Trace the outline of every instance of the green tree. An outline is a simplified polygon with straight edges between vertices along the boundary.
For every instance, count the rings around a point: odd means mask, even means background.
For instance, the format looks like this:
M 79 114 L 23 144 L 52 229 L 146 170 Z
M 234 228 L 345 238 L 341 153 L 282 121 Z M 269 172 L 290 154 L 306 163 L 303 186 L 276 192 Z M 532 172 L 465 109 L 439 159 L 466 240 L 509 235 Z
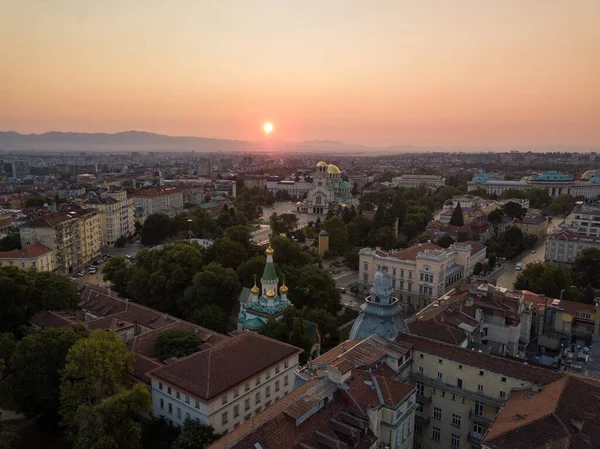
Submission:
M 11 358 L 15 350 L 16 345 L 15 338 L 13 334 L 9 332 L 0 333 L 0 360 L 3 360 L 5 363 L 5 365 L 8 365 Z
M 19 434 L 16 425 L 11 422 L 5 422 L 0 425 L 0 448 L 5 449 L 11 449 L 16 448 L 19 438 Z
M 114 256 L 107 262 L 103 269 L 103 281 L 111 283 L 113 288 L 121 295 L 127 295 L 127 284 L 129 281 L 131 274 L 131 270 L 130 266 L 124 257 L 120 256 Z
M 502 208 L 497 208 L 499 209 L 495 209 L 489 213 L 488 218 L 489 223 L 496 225 L 500 224 L 503 220 L 504 216 L 504 213 Z
M 496 259 L 497 259 L 496 255 L 493 254 L 488 257 L 488 264 L 490 268 L 490 270 L 494 268 L 496 264 Z
M 19 234 L 10 234 L 0 240 L 0 251 L 10 251 L 17 250 L 21 249 L 21 243 Z
M 510 201 L 505 204 L 502 208 L 505 215 L 511 217 L 515 219 L 520 219 L 524 217 L 527 212 L 527 209 L 523 208 L 520 204 L 515 202 Z
M 394 219 L 398 219 L 398 226 L 401 227 L 404 223 L 407 213 L 407 208 L 400 194 L 395 194 L 393 202 L 389 212 Z
M 464 225 L 464 219 L 462 209 L 462 208 L 459 201 L 453 211 L 449 224 L 455 226 L 459 226 L 459 227 Z
M 259 277 L 263 270 L 267 259 L 263 256 L 255 256 L 241 263 L 237 269 L 237 273 L 242 286 L 251 287 L 253 284 L 255 275 Z
M 548 213 L 553 216 L 557 216 L 562 215 L 566 216 L 572 211 L 575 205 L 575 199 L 571 195 L 567 194 L 561 194 L 551 201 L 548 207 Z
M 523 270 L 518 275 L 514 284 L 514 288 L 520 290 L 527 290 L 554 298 L 559 298 L 562 290 L 567 291 L 572 283 L 572 278 L 569 269 L 561 265 L 553 265 L 546 263 L 538 262 L 527 264 Z
M 154 343 L 153 348 L 154 355 L 160 360 L 163 361 L 172 357 L 181 358 L 198 351 L 199 346 L 202 342 L 199 336 L 192 332 L 184 330 L 175 329 L 171 330 L 168 330 L 159 334 Z
M 457 242 L 462 242 L 469 241 L 470 239 L 469 233 L 465 231 L 459 231 L 457 234 Z
M 474 266 L 473 273 L 473 275 L 481 275 L 484 270 L 483 264 L 481 262 L 477 262 Z
M 396 248 L 398 244 L 397 236 L 393 229 L 389 226 L 386 226 L 379 229 L 376 233 L 374 238 L 375 242 L 375 246 L 380 247 L 385 250 L 390 250 Z
M 505 244 L 505 250 L 508 255 L 511 256 L 518 254 L 524 247 L 524 241 L 525 237 L 522 231 L 518 227 L 514 226 L 506 231 L 502 236 L 502 239 Z
M 299 308 L 305 307 L 310 308 L 323 308 L 327 310 L 331 313 L 335 313 L 340 307 L 340 294 L 330 273 L 313 264 L 301 266 L 296 289 L 292 290 L 290 285 L 290 300 Z
M 133 353 L 129 352 L 125 344 L 117 334 L 98 329 L 92 332 L 88 337 L 77 341 L 68 352 L 60 386 L 60 404 L 61 423 L 67 430 L 67 437 L 73 441 L 77 438 L 81 415 L 80 407 L 88 408 L 100 404 L 104 399 L 122 392 L 131 384 L 129 376 L 132 372 Z
M 455 241 L 450 235 L 446 234 L 437 239 L 436 244 L 443 248 L 447 248 L 454 243 L 455 243 Z
M 230 310 L 241 288 L 236 272 L 232 268 L 227 268 L 215 263 L 210 263 L 200 272 L 193 278 L 192 285 L 188 287 L 179 303 L 179 309 L 184 317 L 191 316 L 194 311 L 199 309 L 208 304 L 214 304 L 219 306 L 225 310 Z
M 225 237 L 234 242 L 238 243 L 245 247 L 249 251 L 252 245 L 251 241 L 252 237 L 252 228 L 247 226 L 241 225 L 238 225 L 230 227 L 226 230 Z
M 284 237 L 275 237 L 271 239 L 271 245 L 274 251 L 274 261 L 278 266 L 291 265 L 296 267 L 300 267 L 313 262 L 312 255 L 302 251 L 301 247 L 296 243 Z
M 249 250 L 241 244 L 225 237 L 215 240 L 206 252 L 206 260 L 209 262 L 216 262 L 227 268 L 237 269 L 241 262 L 248 259 L 250 255 Z
M 357 247 L 353 247 L 346 253 L 345 258 L 345 262 L 347 266 L 351 269 L 356 271 L 359 270 L 359 248 Z
M 0 294 L 2 298 L 0 302 L 0 332 L 15 332 L 28 323 L 29 319 L 38 312 L 44 310 L 74 310 L 78 307 L 79 299 L 75 288 L 66 277 L 47 272 L 39 272 L 35 270 L 22 270 L 16 267 L 0 267 Z
M 304 350 L 300 357 L 301 363 L 305 363 L 310 355 L 310 351 L 312 347 L 312 342 L 308 336 L 308 328 L 299 311 L 292 307 L 285 310 L 284 316 L 280 319 L 270 318 L 267 322 L 259 331 L 259 333 L 269 337 L 295 346 Z
M 142 447 L 145 449 L 171 449 L 174 442 L 181 433 L 181 428 L 173 423 L 169 422 L 162 416 L 155 416 L 150 420 L 146 420 L 142 425 Z
M 171 224 L 171 220 L 168 215 L 159 213 L 149 215 L 144 222 L 140 238 L 142 244 L 151 246 L 159 244 L 165 241 L 169 237 L 173 235 Z
M 329 247 L 330 251 L 334 251 L 340 254 L 345 253 L 348 241 L 348 230 L 342 218 L 335 216 L 324 221 L 324 229 L 329 233 Z
M 575 262 L 575 270 L 579 275 L 577 281 L 580 288 L 584 288 L 590 284 L 593 288 L 600 288 L 600 249 L 596 248 L 585 248 L 578 256 Z
M 229 320 L 228 312 L 221 307 L 215 304 L 207 304 L 200 309 L 195 311 L 190 315 L 189 320 L 190 321 L 201 326 L 220 333 L 226 333 Z
M 413 239 L 419 232 L 420 227 L 419 226 L 415 221 L 411 220 L 407 220 L 403 225 L 401 229 L 401 233 L 405 236 L 407 241 L 409 241 Z
M 355 196 L 359 195 L 360 193 L 360 191 L 356 182 L 353 185 L 351 192 L 352 195 Z
M 20 341 L 16 347 L 10 363 L 11 371 L 6 382 L 17 405 L 17 411 L 31 417 L 43 415 L 54 420 L 58 418 L 59 401 L 61 374 L 66 362 L 66 357 L 69 350 L 75 343 L 87 335 L 86 329 L 79 326 L 54 329 L 49 328 L 26 337 Z
M 357 215 L 347 226 L 348 234 L 348 242 L 355 246 L 362 247 L 366 245 L 367 237 L 369 233 L 371 225 L 370 221 L 365 217 L 361 215 Z
M 80 405 L 74 418 L 77 425 L 76 434 L 74 438 L 74 449 L 142 449 L 141 443 L 142 429 L 137 416 L 141 412 L 150 412 L 152 407 L 150 395 L 146 387 L 136 383 L 130 389 L 119 392 L 104 399 L 99 403 L 94 405 Z
M 386 225 L 386 207 L 383 205 L 379 205 L 374 216 L 371 227 L 372 230 L 377 230 Z
M 189 420 L 187 420 L 184 425 L 181 433 L 174 443 L 171 449 L 205 449 L 222 436 L 216 433 L 212 427 Z

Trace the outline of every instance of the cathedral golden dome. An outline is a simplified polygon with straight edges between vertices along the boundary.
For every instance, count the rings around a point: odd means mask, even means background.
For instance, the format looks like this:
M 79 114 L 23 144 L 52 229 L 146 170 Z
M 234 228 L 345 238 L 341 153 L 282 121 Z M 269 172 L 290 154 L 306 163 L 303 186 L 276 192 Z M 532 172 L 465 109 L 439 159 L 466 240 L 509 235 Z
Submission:
M 269 246 L 266 251 L 266 254 L 269 255 L 273 255 L 274 253 L 274 251 L 270 245 L 269 243 Z
M 255 282 L 254 285 L 251 289 L 251 293 L 254 295 L 258 295 L 260 292 L 260 290 L 256 284 Z
M 288 292 L 288 288 L 284 283 L 280 288 L 279 290 L 281 294 L 287 294 Z
M 340 174 L 341 172 L 341 171 L 336 165 L 330 164 L 329 163 L 327 170 L 329 174 Z
M 272 299 L 276 296 L 275 292 L 271 289 L 269 289 L 266 294 L 267 298 Z
M 320 161 L 317 165 L 317 167 L 324 167 L 328 165 L 326 162 L 322 161 Z

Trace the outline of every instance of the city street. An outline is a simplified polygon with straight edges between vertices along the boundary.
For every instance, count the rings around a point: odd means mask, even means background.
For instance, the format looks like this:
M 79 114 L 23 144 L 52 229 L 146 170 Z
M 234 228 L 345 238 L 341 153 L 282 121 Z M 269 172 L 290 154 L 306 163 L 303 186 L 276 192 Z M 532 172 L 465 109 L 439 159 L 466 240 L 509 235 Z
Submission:
M 523 268 L 529 263 L 540 261 L 544 261 L 546 246 L 546 238 L 542 241 L 538 241 L 533 248 L 520 254 L 518 257 L 511 261 L 506 263 L 496 274 L 498 285 L 508 288 L 512 288 L 519 272 L 516 269 L 516 264 L 520 262 L 523 264 Z M 562 219 L 555 216 L 548 226 L 548 234 L 550 234 L 555 227 L 562 223 Z M 531 252 L 535 249 L 535 253 Z

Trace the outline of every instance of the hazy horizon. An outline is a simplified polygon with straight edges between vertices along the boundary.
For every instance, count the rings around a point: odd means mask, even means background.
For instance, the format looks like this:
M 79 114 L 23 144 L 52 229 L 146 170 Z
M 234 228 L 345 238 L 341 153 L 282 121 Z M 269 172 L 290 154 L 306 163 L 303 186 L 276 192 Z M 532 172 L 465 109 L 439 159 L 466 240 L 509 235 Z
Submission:
M 4 130 L 39 134 L 50 131 L 115 133 L 135 129 L 159 134 L 263 142 L 262 123 L 270 120 L 276 127 L 271 139 L 292 142 L 329 140 L 370 147 L 463 148 L 598 148 L 600 144 L 600 2 L 593 0 L 548 3 L 530 0 L 508 0 L 496 3 L 471 0 L 417 2 L 384 0 L 370 2 L 347 0 L 316 1 L 268 0 L 201 2 L 189 0 L 168 3 L 158 0 L 55 1 L 7 0 L 0 18 L 0 67 L 4 76 L 0 88 L 0 125 Z

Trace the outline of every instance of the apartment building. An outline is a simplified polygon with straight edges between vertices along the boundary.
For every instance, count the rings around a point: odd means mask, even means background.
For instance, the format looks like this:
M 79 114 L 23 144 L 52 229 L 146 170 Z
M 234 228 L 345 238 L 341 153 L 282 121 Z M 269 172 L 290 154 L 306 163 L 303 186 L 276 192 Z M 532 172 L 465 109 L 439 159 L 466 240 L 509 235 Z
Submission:
M 99 256 L 102 245 L 101 220 L 101 214 L 96 208 L 83 208 L 75 204 L 68 204 L 60 210 L 73 218 L 77 218 L 79 223 L 79 235 L 81 264 L 87 264 L 95 258 Z
M 219 433 L 230 432 L 291 392 L 294 387 L 294 374 L 298 366 L 299 355 L 302 349 L 250 332 L 245 332 L 212 347 L 147 373 L 151 380 L 151 388 L 154 416 L 162 416 L 179 426 L 189 419 L 212 426 Z
M 440 187 L 445 185 L 445 180 L 442 176 L 436 175 L 417 175 L 405 174 L 400 176 L 392 178 L 392 185 L 395 187 L 407 187 L 405 188 L 418 187 L 423 185 L 429 190 L 435 190 Z
M 175 216 L 183 211 L 183 193 L 181 189 L 176 187 L 157 187 L 135 192 L 131 196 L 133 200 L 134 212 L 134 218 L 142 224 L 149 215 L 157 213 L 162 213 L 171 216 Z
M 547 235 L 548 229 L 549 220 L 547 216 L 545 216 L 540 213 L 528 213 L 522 218 L 514 221 L 514 226 L 518 228 L 525 234 L 533 235 L 534 236 L 541 240 L 545 239 Z
M 402 344 L 385 340 L 378 336 L 372 336 L 366 339 L 349 341 L 338 346 L 296 372 L 297 388 L 284 398 L 248 422 L 239 426 L 212 445 L 212 449 L 272 448 L 282 449 L 303 448 L 368 448 L 413 449 L 414 414 L 416 407 L 416 387 L 392 378 L 397 369 L 407 365 L 406 353 L 411 349 Z
M 12 217 L 10 213 L 6 213 L 0 212 L 0 235 L 7 235 L 11 233 L 12 231 Z
M 575 234 L 594 237 L 600 236 L 600 201 L 591 201 L 577 204 L 573 210 L 565 219 L 564 223 L 561 227 Z
M 349 173 L 347 174 L 348 178 L 348 182 L 350 185 L 352 189 L 353 189 L 356 184 L 358 190 L 361 192 L 366 184 L 368 183 L 368 177 L 366 173 Z
M 600 431 L 600 410 L 598 406 L 600 395 L 600 382 L 596 379 L 590 379 L 579 376 L 567 375 L 543 387 L 536 386 L 512 392 L 482 439 L 482 449 L 510 449 L 527 447 L 561 449 L 598 447 Z
M 415 415 L 414 449 L 435 449 L 440 448 L 463 449 L 481 449 L 481 440 L 512 391 L 526 388 L 541 387 L 551 384 L 565 375 L 546 368 L 530 365 L 518 360 L 495 356 L 421 337 L 401 333 L 396 340 L 411 346 L 411 361 L 409 373 L 400 378 L 408 381 L 417 387 L 417 407 Z
M 552 263 L 562 263 L 568 265 L 573 265 L 581 252 L 587 248 L 596 248 L 600 249 L 600 236 L 584 235 L 576 234 L 564 229 L 559 228 L 547 237 L 545 256 L 545 260 Z
M 24 269 L 28 269 L 33 268 L 39 271 L 46 271 L 50 272 L 54 271 L 56 267 L 55 256 L 55 252 L 51 249 L 37 242 L 30 245 L 26 246 L 19 250 L 0 252 L 0 266 L 13 266 Z
M 101 240 L 103 246 L 112 246 L 122 236 L 126 237 L 132 235 L 135 231 L 133 205 L 133 199 L 127 197 L 126 191 L 109 193 L 103 196 L 87 200 L 85 204 L 93 207 L 99 211 L 100 215 Z
M 68 274 L 78 269 L 83 263 L 81 251 L 81 226 L 78 217 L 69 215 L 64 212 L 60 211 L 38 217 L 30 221 L 23 224 L 20 228 L 20 233 L 21 245 L 24 247 L 33 244 L 37 242 L 55 251 L 56 260 L 55 264 L 56 271 L 62 274 Z
M 359 253 L 359 283 L 365 292 L 372 286 L 375 274 L 384 266 L 392 276 L 392 285 L 396 296 L 408 312 L 421 309 L 454 287 L 458 282 L 471 274 L 476 263 L 485 260 L 486 249 L 484 245 L 474 242 L 464 242 L 451 245 L 447 250 L 433 243 L 423 243 L 404 250 L 386 252 L 379 249 L 363 248 Z

